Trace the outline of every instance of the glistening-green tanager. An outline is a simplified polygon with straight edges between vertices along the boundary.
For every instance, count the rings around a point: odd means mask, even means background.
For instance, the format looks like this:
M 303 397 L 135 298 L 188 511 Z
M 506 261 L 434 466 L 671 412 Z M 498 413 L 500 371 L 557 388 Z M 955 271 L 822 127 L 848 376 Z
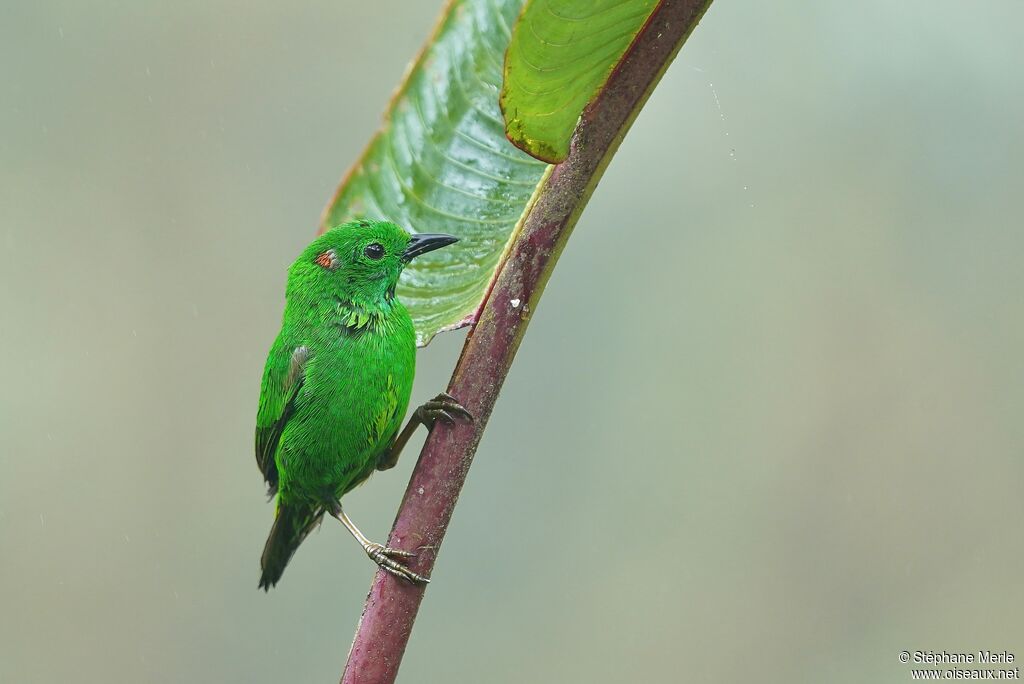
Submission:
M 471 418 L 464 408 L 444 392 L 418 409 L 403 431 L 398 431 L 407 409 L 415 371 L 416 336 L 410 315 L 394 293 L 405 264 L 417 256 L 457 241 L 452 235 L 409 233 L 390 222 L 358 220 L 333 228 L 315 239 L 289 268 L 282 328 L 269 352 L 263 376 L 255 436 L 257 461 L 272 495 L 277 494 L 276 516 L 262 556 L 260 587 L 266 589 L 276 584 L 297 547 L 327 512 L 342 522 L 374 562 L 396 575 L 414 581 L 428 581 L 397 560 L 414 554 L 368 541 L 342 510 L 340 498 L 375 471 L 393 467 L 403 446 L 420 423 L 432 427 L 438 418 L 451 423 L 454 415 Z

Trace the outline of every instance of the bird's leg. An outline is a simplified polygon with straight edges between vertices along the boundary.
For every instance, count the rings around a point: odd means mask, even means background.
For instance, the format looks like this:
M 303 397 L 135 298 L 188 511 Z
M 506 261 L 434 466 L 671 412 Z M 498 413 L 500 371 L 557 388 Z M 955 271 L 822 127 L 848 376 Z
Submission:
M 474 420 L 472 415 L 448 393 L 442 392 L 433 399 L 425 403 L 416 409 L 408 422 L 388 450 L 378 459 L 377 470 L 386 470 L 395 466 L 402 450 L 419 425 L 425 425 L 431 430 L 439 419 L 449 425 L 455 424 L 455 416 L 470 421 Z
M 428 583 L 429 579 L 413 571 L 393 557 L 410 558 L 415 557 L 415 553 L 389 547 L 370 541 L 355 525 L 343 510 L 339 501 L 330 508 L 331 515 L 341 522 L 362 547 L 367 554 L 379 567 L 396 576 L 414 583 Z

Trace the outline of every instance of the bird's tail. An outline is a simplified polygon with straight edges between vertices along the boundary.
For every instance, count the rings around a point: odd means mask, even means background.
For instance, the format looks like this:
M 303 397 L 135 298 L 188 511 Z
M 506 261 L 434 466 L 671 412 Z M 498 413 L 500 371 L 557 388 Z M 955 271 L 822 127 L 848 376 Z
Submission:
M 262 575 L 258 587 L 268 590 L 278 582 L 287 564 L 297 548 L 308 534 L 321 521 L 324 510 L 303 504 L 285 504 L 278 501 L 275 520 L 265 545 L 261 560 Z

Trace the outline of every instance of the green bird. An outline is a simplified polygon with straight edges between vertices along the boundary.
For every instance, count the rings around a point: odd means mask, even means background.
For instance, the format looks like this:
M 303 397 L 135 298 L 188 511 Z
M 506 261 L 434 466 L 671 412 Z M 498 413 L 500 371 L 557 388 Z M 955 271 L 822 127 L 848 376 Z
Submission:
M 272 496 L 277 495 L 275 519 L 262 555 L 260 587 L 266 590 L 277 583 L 297 547 L 327 512 L 340 521 L 362 546 L 367 555 L 385 570 L 416 583 L 429 581 L 396 559 L 411 558 L 415 554 L 369 541 L 342 510 L 341 497 L 368 478 L 373 471 L 391 468 L 418 424 L 432 429 L 438 419 L 450 424 L 456 416 L 471 420 L 469 413 L 445 392 L 417 409 L 403 431 L 398 431 L 407 409 L 415 371 L 415 331 L 409 314 L 394 292 L 405 265 L 414 257 L 456 242 L 458 238 L 442 234 L 410 234 L 391 222 L 356 220 L 331 229 L 313 241 L 290 267 L 282 327 L 268 355 L 263 375 L 255 435 L 257 461 Z

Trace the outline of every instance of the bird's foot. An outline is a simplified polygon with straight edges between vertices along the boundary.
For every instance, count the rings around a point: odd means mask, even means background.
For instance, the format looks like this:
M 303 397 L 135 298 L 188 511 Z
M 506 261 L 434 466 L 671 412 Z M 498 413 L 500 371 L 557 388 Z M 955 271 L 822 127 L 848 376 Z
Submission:
M 474 421 L 472 414 L 466 409 L 453 397 L 446 392 L 442 392 L 433 399 L 418 407 L 416 411 L 416 417 L 431 430 L 439 419 L 448 425 L 453 425 L 457 417 L 470 422 Z
M 413 583 L 427 584 L 430 579 L 414 572 L 405 565 L 399 562 L 395 558 L 414 558 L 416 553 L 384 546 L 378 543 L 370 542 L 363 547 L 368 556 L 372 560 L 381 568 L 390 573 Z

